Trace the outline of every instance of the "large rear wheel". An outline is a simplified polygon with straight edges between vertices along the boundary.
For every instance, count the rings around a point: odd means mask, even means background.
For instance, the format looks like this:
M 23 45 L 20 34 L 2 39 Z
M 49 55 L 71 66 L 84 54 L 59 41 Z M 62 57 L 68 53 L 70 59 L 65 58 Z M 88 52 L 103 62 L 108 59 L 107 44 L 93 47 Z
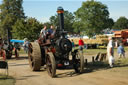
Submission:
M 84 57 L 82 52 L 80 51 L 79 51 L 74 54 L 76 55 L 72 57 L 74 57 L 73 60 L 73 66 L 76 73 L 82 73 L 84 70 Z
M 46 58 L 46 65 L 48 74 L 53 78 L 54 76 L 55 78 L 56 70 L 56 65 L 54 56 L 52 52 L 48 52 Z
M 29 59 L 28 57 L 29 61 L 29 64 L 32 70 L 32 71 L 36 71 L 40 70 L 41 66 L 41 52 L 40 47 L 38 43 L 34 42 L 35 43 L 31 43 L 29 44 L 28 55 Z

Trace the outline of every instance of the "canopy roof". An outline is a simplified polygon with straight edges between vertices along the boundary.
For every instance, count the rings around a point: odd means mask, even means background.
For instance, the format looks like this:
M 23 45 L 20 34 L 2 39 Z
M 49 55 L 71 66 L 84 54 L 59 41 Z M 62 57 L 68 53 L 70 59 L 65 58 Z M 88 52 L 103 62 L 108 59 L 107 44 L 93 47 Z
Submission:
M 15 42 L 20 43 L 24 43 L 24 40 L 19 40 L 13 39 L 9 41 L 11 42 Z

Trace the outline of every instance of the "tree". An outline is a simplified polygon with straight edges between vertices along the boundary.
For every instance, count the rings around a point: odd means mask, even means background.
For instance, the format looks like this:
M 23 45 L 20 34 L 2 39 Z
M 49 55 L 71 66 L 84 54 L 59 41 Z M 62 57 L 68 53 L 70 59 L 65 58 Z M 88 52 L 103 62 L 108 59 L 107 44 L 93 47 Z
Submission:
M 18 39 L 22 39 L 27 38 L 31 41 L 37 40 L 39 36 L 40 32 L 40 31 L 42 28 L 43 27 L 41 23 L 34 18 L 29 18 L 25 20 L 24 19 L 18 20 L 17 21 L 13 27 L 12 33 L 13 31 L 13 36 Z
M 74 32 L 80 34 L 80 33 L 83 29 L 84 25 L 81 21 L 76 18 L 73 24 Z
M 102 3 L 97 1 L 92 0 L 90 1 L 83 2 L 81 7 L 75 12 L 76 18 L 82 25 L 82 27 L 81 31 L 85 31 L 86 35 L 89 35 L 87 36 L 91 37 L 97 34 L 100 34 L 102 30 L 107 28 L 110 27 L 108 23 L 110 19 L 109 18 L 109 12 L 107 6 L 103 4 Z M 74 28 L 77 29 L 79 28 Z
M 128 19 L 124 17 L 120 17 L 115 23 L 113 27 L 111 28 L 116 29 L 128 29 Z
M 22 5 L 23 1 L 24 0 L 3 0 L 2 4 L 0 6 L 0 12 L 1 10 L 0 15 L 0 29 L 1 35 L 2 33 L 5 38 L 7 36 L 5 36 L 7 29 L 9 29 L 10 37 L 11 35 L 10 29 L 11 31 L 12 29 L 12 27 L 18 19 L 25 18 Z
M 65 30 L 69 32 L 73 32 L 73 26 L 74 20 L 74 16 L 71 12 L 65 11 L 64 12 L 64 30 Z M 59 22 L 58 15 L 56 13 L 55 16 L 51 16 L 50 19 L 50 23 L 55 26 L 59 26 Z
M 112 18 L 109 18 L 107 24 L 108 28 L 111 29 L 112 29 L 112 28 L 114 24 L 114 22 Z

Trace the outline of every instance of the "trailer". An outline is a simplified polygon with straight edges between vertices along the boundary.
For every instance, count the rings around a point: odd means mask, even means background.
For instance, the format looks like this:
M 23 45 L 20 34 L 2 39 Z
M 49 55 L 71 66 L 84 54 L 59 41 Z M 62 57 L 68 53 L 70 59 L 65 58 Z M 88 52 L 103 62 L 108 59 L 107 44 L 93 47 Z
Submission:
M 128 29 L 123 29 L 125 30 L 115 31 L 114 32 L 114 37 L 118 42 L 118 43 L 122 42 L 124 45 L 128 45 Z
M 85 47 L 86 49 L 93 48 L 97 48 L 101 46 L 102 46 L 106 47 L 108 42 L 108 36 L 106 35 L 96 35 L 96 38 L 94 39 L 81 39 L 84 41 Z M 68 39 L 73 40 L 75 45 L 79 45 L 78 44 L 80 38 L 70 38 Z

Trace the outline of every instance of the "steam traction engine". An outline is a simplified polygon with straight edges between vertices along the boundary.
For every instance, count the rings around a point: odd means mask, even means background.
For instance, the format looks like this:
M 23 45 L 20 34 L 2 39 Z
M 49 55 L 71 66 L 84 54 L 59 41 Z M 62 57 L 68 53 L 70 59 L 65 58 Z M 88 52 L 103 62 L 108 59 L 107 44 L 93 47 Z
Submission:
M 48 73 L 51 77 L 55 77 L 56 72 L 56 68 L 61 67 L 65 67 L 71 64 L 72 64 L 73 67 L 77 73 L 79 72 L 83 72 L 84 68 L 84 58 L 81 52 L 80 53 L 78 49 L 77 49 L 73 51 L 72 50 L 72 45 L 70 41 L 66 38 L 65 37 L 66 32 L 64 30 L 64 20 L 63 13 L 64 11 L 62 7 L 58 7 L 57 14 L 58 12 L 59 22 L 59 28 L 57 28 L 55 33 L 54 35 L 48 34 L 47 35 L 42 37 L 40 35 L 40 39 L 39 37 L 38 42 L 34 42 L 29 45 L 29 53 L 28 51 L 29 62 L 31 69 L 34 71 L 40 70 L 41 66 L 42 66 L 46 65 L 46 69 Z M 69 56 L 70 52 L 72 56 L 72 60 L 69 59 Z
M 3 60 L 10 59 L 11 59 L 12 55 L 13 46 L 10 41 L 11 37 L 10 36 L 10 32 L 8 28 L 7 30 L 7 40 L 3 40 L 1 36 L 0 39 L 0 56 L 4 57 L 3 58 Z

